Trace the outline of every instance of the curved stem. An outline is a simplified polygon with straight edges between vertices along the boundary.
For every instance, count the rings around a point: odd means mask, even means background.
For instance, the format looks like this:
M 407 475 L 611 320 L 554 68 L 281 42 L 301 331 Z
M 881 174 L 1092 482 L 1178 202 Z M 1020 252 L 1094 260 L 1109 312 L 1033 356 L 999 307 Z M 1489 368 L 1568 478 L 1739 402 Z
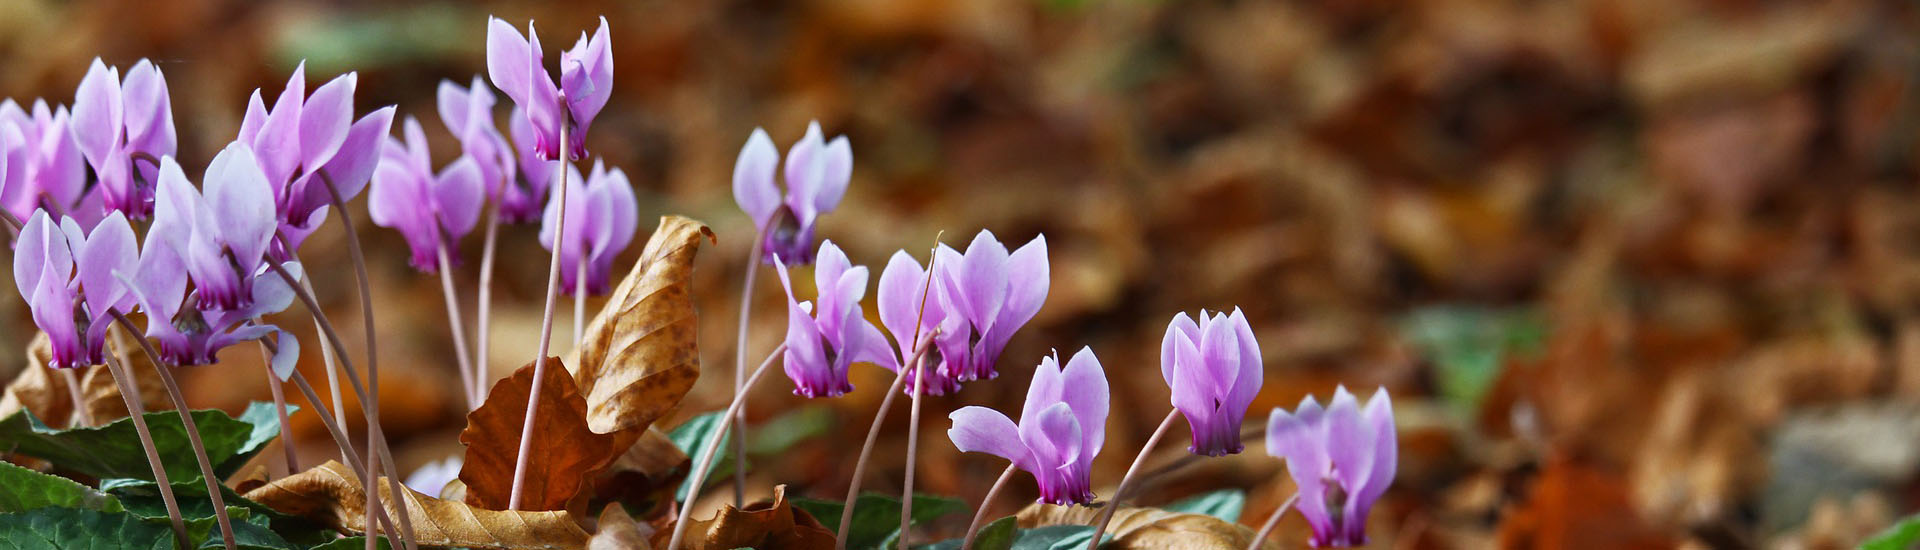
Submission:
M 73 369 L 67 368 L 53 368 L 59 371 L 65 381 L 74 410 L 70 422 L 74 427 L 83 427 L 95 425 L 91 413 L 88 409 L 79 377 L 74 374 Z
M 907 550 L 912 509 L 914 480 L 916 465 L 918 434 L 920 422 L 924 379 L 925 353 L 917 353 L 914 367 L 909 427 L 902 498 L 901 525 L 899 532 L 900 550 Z
M 335 357 L 333 346 L 318 346 L 321 350 L 326 371 L 332 406 L 332 417 L 335 422 L 341 425 L 346 425 L 345 410 L 339 380 L 339 364 Z M 302 278 L 300 282 L 305 291 L 309 294 L 315 294 L 309 278 Z M 323 338 L 322 331 L 319 321 L 315 318 L 314 325 L 316 338 Z M 327 414 L 324 406 L 318 406 L 319 402 L 315 401 L 316 411 L 323 415 Z M 351 455 L 350 446 L 342 446 L 343 460 L 345 455 Z M 298 377 L 300 373 L 296 372 L 294 376 Z
M 485 387 L 490 378 L 489 355 L 491 299 L 491 289 L 500 218 L 498 203 L 490 206 L 480 269 L 478 294 L 474 378 L 467 392 L 472 403 L 484 402 Z
M 573 344 L 577 350 L 584 340 L 584 331 L 586 320 L 585 313 L 586 309 L 588 256 L 584 253 L 578 255 L 574 293 Z
M 990 505 L 994 498 L 1004 486 L 1012 477 L 1017 470 L 1017 466 L 1012 463 L 1008 466 L 990 488 L 984 497 L 963 539 L 962 550 L 970 550 L 987 514 Z
M 235 550 L 235 538 L 230 519 L 226 512 L 221 482 L 214 472 L 209 458 L 185 398 L 169 368 L 155 360 L 154 367 L 159 374 L 169 396 L 182 422 L 199 466 L 213 506 L 216 520 L 223 537 L 223 542 L 227 550 Z
M 289 473 L 301 471 L 295 447 L 292 440 L 292 434 L 282 380 L 273 372 L 272 354 L 262 339 L 260 347 L 263 368 L 268 377 L 269 386 L 274 402 L 281 434 L 281 445 L 285 454 L 286 467 Z
M 736 396 L 744 392 L 745 384 L 749 325 L 754 284 L 759 263 L 762 236 L 757 233 L 750 245 L 748 263 L 740 296 L 741 303 L 736 345 L 736 360 L 734 378 Z M 745 407 L 743 404 L 735 420 L 733 439 L 736 465 L 744 464 L 746 450 Z M 735 468 L 735 480 L 734 491 L 736 507 L 744 506 L 745 468 Z
M 1248 550 L 1258 550 L 1262 543 L 1277 525 L 1286 512 L 1299 497 L 1297 492 L 1282 503 L 1267 519 L 1247 547 Z
M 119 389 L 147 457 L 179 548 L 193 548 L 185 529 L 183 520 L 166 471 L 144 417 L 146 413 L 138 387 L 131 374 L 118 362 L 116 354 L 110 352 L 105 355 L 107 366 Z M 134 332 L 135 337 L 139 338 L 139 332 Z
M 1176 409 L 1169 412 L 1167 416 L 1145 443 L 1115 490 L 1115 498 L 1110 501 L 1102 511 L 1087 550 L 1097 550 L 1108 525 L 1119 507 L 1128 488 L 1128 483 L 1134 475 L 1143 465 L 1149 453 L 1169 430 L 1180 412 Z
M 875 445 L 883 424 L 895 397 L 900 391 L 906 379 L 904 368 L 896 376 L 894 381 L 885 394 L 869 430 L 866 440 L 859 454 L 848 490 L 836 537 L 836 550 L 845 550 L 847 542 L 846 534 L 850 531 L 853 509 L 856 502 L 868 460 Z
M 315 408 L 318 415 L 341 450 L 343 459 L 356 475 L 364 478 L 367 468 L 365 463 L 354 450 L 351 440 L 342 427 L 329 412 L 302 373 L 296 370 L 291 379 Z M 384 507 L 376 507 L 374 518 L 382 529 L 388 532 L 394 532 L 393 524 Z M 368 529 L 369 535 L 373 529 Z
M 567 215 L 567 176 L 570 159 L 556 164 L 558 187 L 558 204 L 546 297 L 533 374 L 514 471 L 509 501 L 508 510 L 519 510 L 534 430 L 534 426 L 544 379 L 545 361 L 549 354 L 552 328 L 559 288 L 560 271 Z M 561 157 L 568 157 L 566 150 L 569 142 L 570 124 L 563 122 L 560 126 L 559 138 L 562 149 Z M 560 102 L 565 105 L 564 93 Z
M 19 233 L 23 227 L 22 222 L 10 211 L 0 207 L 0 225 L 4 225 L 10 235 L 10 239 L 17 239 Z
M 457 295 L 452 280 L 450 259 L 445 246 L 437 246 L 436 251 L 442 290 L 444 295 L 450 330 L 455 344 L 455 353 L 463 387 L 471 387 L 476 384 L 474 378 L 478 374 L 473 369 L 468 356 L 468 347 L 465 336 L 465 330 L 460 313 Z M 480 405 L 473 393 L 467 392 L 469 412 Z
M 706 478 L 711 472 L 722 437 L 716 437 L 708 441 L 700 460 L 690 475 L 693 482 L 689 484 L 688 494 L 681 508 L 681 515 L 675 522 L 675 526 L 666 550 L 674 550 L 680 548 L 688 525 L 692 516 L 691 506 L 697 499 Z M 746 386 L 750 386 L 764 375 L 777 358 L 787 349 L 784 343 L 774 349 L 746 381 Z M 735 395 L 728 409 L 722 416 L 722 424 L 718 431 L 724 433 L 734 418 L 734 414 L 743 404 L 742 393 Z

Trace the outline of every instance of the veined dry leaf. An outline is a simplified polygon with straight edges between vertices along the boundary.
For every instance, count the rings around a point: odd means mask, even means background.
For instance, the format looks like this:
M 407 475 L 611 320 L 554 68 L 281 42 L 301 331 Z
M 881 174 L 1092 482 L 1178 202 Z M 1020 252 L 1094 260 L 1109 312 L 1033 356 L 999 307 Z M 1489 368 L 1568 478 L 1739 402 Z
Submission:
M 623 449 L 617 446 L 616 435 L 597 433 L 588 428 L 586 402 L 558 358 L 548 358 L 537 417 L 522 495 L 520 510 L 560 510 L 619 455 Z M 502 511 L 508 508 L 535 367 L 530 363 L 495 384 L 484 403 L 468 414 L 468 422 L 459 439 L 467 447 L 459 478 L 466 486 L 465 502 L 483 508 Z
M 405 490 L 405 503 L 412 518 L 418 541 L 424 546 L 440 546 L 517 549 L 576 549 L 584 547 L 588 537 L 569 513 L 562 511 L 525 512 L 483 510 L 463 503 L 431 498 L 411 490 Z M 346 466 L 332 460 L 309 470 L 281 479 L 246 493 L 245 497 L 285 514 L 302 517 L 333 529 L 351 533 L 365 533 L 364 508 L 366 496 L 357 476 Z M 385 481 L 377 482 L 382 500 L 390 507 L 394 499 Z
M 648 539 L 654 534 L 654 529 L 649 525 L 636 522 L 618 502 L 608 505 L 598 517 L 596 532 L 588 542 L 588 550 L 646 550 L 651 548 Z
M 592 502 L 623 502 L 631 504 L 645 502 L 664 503 L 671 500 L 675 490 L 689 472 L 691 460 L 657 427 L 650 427 L 599 475 L 594 485 L 596 493 Z M 650 514 L 650 510 L 636 510 L 644 516 Z
M 1155 508 L 1123 507 L 1116 511 L 1106 532 L 1113 540 L 1102 548 L 1114 550 L 1174 549 L 1197 550 L 1237 550 L 1247 548 L 1255 533 L 1251 528 L 1207 515 L 1171 512 Z M 1102 508 L 1059 506 L 1036 502 L 1017 513 L 1019 527 L 1026 529 L 1056 525 L 1088 525 L 1097 520 Z M 1274 538 L 1270 537 L 1261 544 L 1263 549 L 1279 550 L 1280 546 Z
M 711 520 L 699 520 L 684 516 L 680 520 L 693 522 L 683 543 L 685 550 L 729 550 L 737 548 L 754 548 L 760 550 L 801 550 L 832 549 L 836 543 L 834 533 L 804 511 L 791 507 L 785 499 L 785 485 L 775 486 L 773 501 L 750 504 L 744 510 L 729 506 L 721 511 Z M 655 533 L 652 542 L 656 548 L 667 544 L 671 535 L 671 529 L 662 529 Z
M 27 347 L 27 365 L 0 395 L 0 417 L 5 417 L 25 408 L 50 426 L 67 426 L 73 422 L 74 413 L 66 377 L 48 365 L 51 355 L 51 341 L 45 333 L 38 333 Z M 140 391 L 144 406 L 150 411 L 171 409 L 171 403 L 164 394 L 164 387 L 151 363 L 131 337 L 117 329 L 110 332 L 110 349 L 131 372 Z M 128 416 L 127 409 L 109 369 L 103 365 L 78 369 L 74 372 L 82 389 L 82 397 L 95 424 L 101 424 Z
M 588 423 L 596 433 L 631 433 L 632 437 L 677 405 L 699 377 L 696 337 L 698 326 L 690 285 L 694 258 L 702 237 L 713 241 L 713 232 L 704 224 L 684 217 L 666 216 L 649 240 L 639 260 L 613 292 L 607 304 L 588 326 L 579 351 L 575 381 L 586 398 Z

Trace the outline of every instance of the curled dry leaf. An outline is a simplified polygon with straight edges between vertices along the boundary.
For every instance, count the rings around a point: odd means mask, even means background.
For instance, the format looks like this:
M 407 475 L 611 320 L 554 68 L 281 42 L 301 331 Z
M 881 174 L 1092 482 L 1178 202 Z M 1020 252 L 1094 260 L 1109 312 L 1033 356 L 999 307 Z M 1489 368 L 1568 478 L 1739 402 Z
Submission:
M 694 258 L 702 238 L 713 240 L 713 232 L 702 223 L 680 216 L 666 216 L 648 241 L 638 261 L 613 292 L 603 310 L 589 323 L 577 356 L 575 380 L 586 400 L 588 421 L 594 432 L 623 434 L 623 442 L 631 442 L 643 430 L 679 403 L 700 375 L 696 345 L 697 317 L 692 299 L 691 276 Z
M 1247 548 L 1255 533 L 1251 528 L 1207 515 L 1172 512 L 1155 508 L 1123 507 L 1115 512 L 1107 531 L 1113 540 L 1102 548 L 1113 550 L 1153 549 L 1160 550 L 1239 550 Z M 1025 529 L 1057 525 L 1088 525 L 1097 520 L 1102 508 L 1059 506 L 1036 502 L 1017 513 L 1018 526 Z M 1270 536 L 1262 545 L 1262 549 L 1279 550 L 1280 545 Z
M 645 550 L 651 548 L 648 539 L 654 534 L 654 529 L 649 525 L 637 522 L 618 503 L 608 504 L 599 516 L 595 533 L 588 543 L 588 550 Z
M 622 453 L 614 435 L 598 433 L 588 428 L 586 402 L 558 358 L 548 358 L 534 429 L 533 452 L 529 457 L 520 510 L 560 510 Z M 467 447 L 459 478 L 466 486 L 465 502 L 485 509 L 503 510 L 508 508 L 524 422 L 535 369 L 531 362 L 495 384 L 484 403 L 468 414 L 468 422 L 459 439 Z
M 412 518 L 418 541 L 424 546 L 524 549 L 575 549 L 584 547 L 588 537 L 569 513 L 561 511 L 528 512 L 482 510 L 463 503 L 432 498 L 410 490 L 405 490 L 405 503 Z M 245 497 L 282 513 L 305 518 L 330 528 L 351 533 L 364 533 L 366 521 L 364 514 L 365 493 L 357 478 L 348 467 L 334 460 L 309 470 L 281 479 L 245 493 Z M 382 502 L 391 509 L 394 497 L 382 479 L 378 484 Z
M 26 366 L 0 395 L 0 418 L 25 409 L 50 426 L 66 426 L 72 424 L 75 417 L 66 377 L 48 364 L 51 356 L 51 343 L 46 333 L 38 333 L 27 347 Z M 109 348 L 133 374 L 144 405 L 149 411 L 168 410 L 172 408 L 156 371 L 131 337 L 116 329 L 110 332 L 112 343 Z M 82 397 L 94 422 L 99 424 L 128 416 L 127 409 L 109 369 L 103 365 L 78 369 L 74 372 L 82 389 Z
M 657 427 L 650 427 L 599 475 L 593 486 L 596 492 L 591 502 L 622 502 L 631 505 L 638 503 L 654 503 L 654 507 L 659 507 L 672 500 L 674 492 L 689 472 L 691 460 Z M 654 508 L 633 510 L 644 516 L 650 516 Z
M 743 509 L 727 506 L 711 520 L 699 520 L 683 517 L 682 521 L 692 521 L 684 545 L 685 550 L 729 550 L 737 548 L 754 548 L 760 550 L 803 550 L 832 549 L 835 544 L 835 534 L 806 512 L 792 507 L 785 499 L 785 485 L 775 486 L 773 500 L 754 503 Z M 671 529 L 662 529 L 655 533 L 652 542 L 655 547 L 661 547 L 670 542 Z

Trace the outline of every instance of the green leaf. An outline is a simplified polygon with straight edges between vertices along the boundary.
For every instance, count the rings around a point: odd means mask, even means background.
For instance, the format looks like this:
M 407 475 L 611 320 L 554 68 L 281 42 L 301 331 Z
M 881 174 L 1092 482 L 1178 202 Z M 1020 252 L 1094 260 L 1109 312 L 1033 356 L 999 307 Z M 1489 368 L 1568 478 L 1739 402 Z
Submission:
M 1432 306 L 1415 311 L 1402 322 L 1402 334 L 1433 362 L 1441 396 L 1458 411 L 1468 415 L 1477 410 L 1487 391 L 1498 377 L 1508 355 L 1535 356 L 1542 348 L 1546 332 L 1544 319 L 1535 311 L 1528 309 L 1491 309 L 1463 306 Z
M 1233 523 L 1238 521 L 1244 507 L 1246 499 L 1245 491 L 1237 489 L 1223 489 L 1202 494 L 1163 507 L 1165 511 L 1209 515 Z
M 896 498 L 876 493 L 865 493 L 858 498 L 847 538 L 849 548 L 862 549 L 883 547 L 886 540 L 894 537 L 900 526 L 901 502 Z M 916 524 L 949 514 L 968 510 L 967 505 L 959 499 L 934 495 L 915 495 L 911 522 Z M 844 502 L 818 499 L 796 498 L 789 501 L 792 505 L 807 512 L 836 533 L 844 507 Z
M 235 535 L 235 547 L 253 550 L 298 550 L 298 547 L 288 542 L 270 528 L 269 519 L 262 516 L 251 516 L 244 508 L 228 507 Z M 198 548 L 203 550 L 224 548 L 224 542 L 216 524 Z
M 823 405 L 810 405 L 786 413 L 753 428 L 748 443 L 748 453 L 753 456 L 777 456 L 803 441 L 826 434 L 834 429 L 838 416 L 831 408 Z
M 46 507 L 80 508 L 112 513 L 123 511 L 122 505 L 117 498 L 68 479 L 38 472 L 5 462 L 0 460 L 0 486 L 6 489 L 0 491 L 0 512 L 20 512 Z
M 1020 534 L 1016 516 L 1007 516 L 986 524 L 977 532 L 974 546 L 974 550 L 1010 550 Z M 921 550 L 957 550 L 963 547 L 964 538 L 956 538 L 921 547 Z
M 215 468 L 216 473 L 224 478 L 236 472 L 252 457 L 265 448 L 267 444 L 278 438 L 281 433 L 278 414 L 273 404 L 265 402 L 252 402 L 238 419 L 251 427 L 246 437 L 231 457 L 223 461 L 219 461 Z M 290 403 L 286 405 L 289 420 L 300 410 L 300 406 Z
M 49 427 L 24 410 L 0 420 L 0 448 L 10 448 L 19 453 L 43 459 L 62 467 L 102 478 L 129 478 L 152 480 L 153 476 L 136 429 L 130 419 L 120 419 L 105 425 L 62 430 Z M 277 434 L 278 428 L 270 404 L 255 402 L 244 415 L 245 421 L 233 418 L 218 410 L 195 410 L 192 414 L 211 461 L 220 466 L 215 473 L 225 476 L 262 448 L 273 435 L 260 436 L 267 429 Z M 144 414 L 159 456 L 164 457 L 168 477 L 175 482 L 197 482 L 201 477 L 189 440 L 177 414 L 171 410 Z M 270 428 L 253 424 L 264 420 Z M 267 409 L 264 418 L 258 411 L 263 407 Z
M 270 528 L 280 542 L 294 541 L 316 543 L 331 539 L 333 532 L 309 520 L 287 515 L 245 498 L 230 488 L 222 486 L 223 501 L 228 507 L 230 516 L 238 521 L 242 518 Z M 167 513 L 155 482 L 130 479 L 105 479 L 100 482 L 102 490 L 119 499 L 127 511 L 141 517 L 166 521 Z M 190 483 L 173 483 L 173 490 L 184 519 L 194 526 L 203 521 L 207 527 L 214 525 L 211 500 L 206 497 L 205 483 L 195 481 Z M 236 536 L 247 542 L 248 536 L 236 522 Z M 284 546 L 268 546 L 263 542 L 262 547 L 283 548 L 287 547 L 298 548 L 299 544 L 288 543 Z
M 0 514 L 0 541 L 11 550 L 50 550 L 73 549 L 106 550 L 173 550 L 175 545 L 171 529 L 166 521 L 153 522 L 125 513 L 112 513 L 76 508 L 47 507 L 19 513 Z
M 365 537 L 356 536 L 333 540 L 323 544 L 312 546 L 307 550 L 365 550 Z M 392 546 L 389 539 L 385 537 L 381 537 L 376 540 L 376 547 L 381 550 L 391 550 Z
M 691 418 L 670 432 L 669 439 L 684 453 L 691 457 L 691 464 L 697 466 L 704 458 L 704 452 L 714 437 L 721 437 L 720 444 L 714 449 L 720 455 L 703 484 L 717 478 L 724 478 L 733 472 L 733 456 L 729 449 L 731 434 L 719 431 L 724 411 L 701 414 Z M 690 471 L 687 477 L 676 490 L 675 499 L 684 501 L 695 482 Z
M 1920 543 L 1920 513 L 1903 519 L 1893 525 L 1869 538 L 1860 545 L 1860 550 L 1906 550 L 1914 547 Z
M 1054 525 L 1020 531 L 1012 546 L 1012 550 L 1069 550 L 1086 547 L 1092 536 L 1093 527 L 1084 525 Z M 1109 534 L 1102 538 L 1110 541 L 1113 535 Z

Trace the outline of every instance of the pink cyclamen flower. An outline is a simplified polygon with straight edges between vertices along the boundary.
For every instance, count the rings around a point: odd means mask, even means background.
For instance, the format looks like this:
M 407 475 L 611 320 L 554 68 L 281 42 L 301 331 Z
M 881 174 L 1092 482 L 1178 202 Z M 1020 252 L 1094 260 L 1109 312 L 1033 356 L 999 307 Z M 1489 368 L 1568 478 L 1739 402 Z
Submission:
M 1090 349 L 1084 347 L 1061 368 L 1055 355 L 1043 358 L 1034 375 L 1018 425 L 996 410 L 977 406 L 964 407 L 949 414 L 953 424 L 947 435 L 962 452 L 984 452 L 1005 458 L 1034 476 L 1039 489 L 1040 501 L 1058 505 L 1085 504 L 1094 501 L 1090 480 L 1090 465 L 1103 446 L 1105 424 L 1109 410 L 1109 388 L 1103 369 Z
M 476 225 L 484 199 L 482 177 L 477 162 L 464 155 L 436 175 L 432 172 L 428 146 L 421 126 L 415 118 L 409 116 L 404 123 L 405 142 L 388 138 L 373 178 L 369 199 L 369 214 L 376 224 L 401 231 L 412 251 L 410 265 L 425 273 L 437 273 L 437 253 L 444 248 L 452 259 L 458 259 L 456 242 Z
M 154 222 L 149 231 L 149 241 L 158 240 L 170 253 L 178 256 L 183 270 L 196 288 L 198 309 L 239 310 L 252 308 L 256 293 L 253 284 L 257 276 L 266 270 L 266 254 L 277 227 L 271 187 L 249 146 L 236 141 L 217 154 L 203 175 L 204 190 L 195 190 L 172 157 L 162 157 Z
M 522 108 L 535 138 L 533 152 L 548 160 L 559 160 L 562 146 L 559 142 L 561 124 L 570 124 L 570 159 L 578 160 L 586 157 L 584 138 L 594 119 L 607 102 L 612 90 L 613 64 L 606 18 L 602 17 L 598 28 L 590 38 L 583 32 L 572 48 L 563 52 L 560 57 L 561 78 L 557 87 L 550 72 L 543 66 L 544 58 L 539 39 L 531 21 L 524 37 L 511 25 L 502 20 L 489 17 L 487 40 L 487 63 L 489 76 L 495 86 Z
M 451 134 L 458 139 L 466 156 L 475 159 L 481 173 L 483 186 L 489 199 L 498 203 L 506 193 L 513 190 L 516 168 L 513 150 L 495 124 L 493 112 L 496 100 L 491 89 L 476 74 L 467 88 L 448 80 L 442 80 L 437 91 L 437 106 L 440 117 Z
M 115 210 L 88 234 L 71 218 L 62 218 L 57 225 L 45 210 L 38 210 L 24 224 L 16 246 L 13 266 L 17 288 L 26 300 L 36 325 L 49 336 L 52 345 L 50 366 L 68 368 L 102 364 L 106 330 L 112 322 L 110 311 L 129 310 L 134 300 L 125 285 L 113 275 L 117 271 L 132 271 L 137 263 L 137 243 L 124 213 Z
M 937 251 L 941 277 L 937 283 L 943 287 L 953 312 L 965 320 L 974 339 L 971 348 L 959 357 L 942 349 L 947 362 L 953 364 L 953 373 L 960 382 L 994 378 L 997 374 L 995 364 L 1013 334 L 1036 314 L 1043 304 L 1050 288 L 1050 267 L 1044 234 L 1010 254 L 990 231 L 981 230 L 963 254 L 943 245 Z
M 897 354 L 895 363 L 909 362 L 922 340 L 931 346 L 932 359 L 926 362 L 924 368 L 908 373 L 909 378 L 903 392 L 911 393 L 917 383 L 922 392 L 932 395 L 943 395 L 958 391 L 961 381 L 958 376 L 959 366 L 968 355 L 971 342 L 971 334 L 965 318 L 959 315 L 949 315 L 950 307 L 947 294 L 943 287 L 930 281 L 928 271 L 904 251 L 896 251 L 883 271 L 878 285 L 877 300 L 881 321 L 896 342 Z M 936 264 L 932 269 L 936 275 L 948 266 Z
M 270 110 L 265 106 L 259 88 L 252 93 L 238 135 L 238 141 L 250 146 L 270 186 L 284 241 L 273 242 L 273 257 L 290 260 L 294 249 L 323 223 L 332 198 L 320 178 L 326 178 L 339 191 L 343 202 L 352 199 L 366 186 L 377 161 L 381 140 L 390 130 L 394 110 L 390 107 L 377 110 L 355 121 L 353 117 L 353 97 L 357 83 L 357 72 L 338 76 L 307 95 L 303 63 L 297 66 Z
M 610 290 L 610 272 L 614 258 L 630 244 L 637 229 L 638 206 L 627 176 L 618 168 L 606 169 L 600 160 L 596 160 L 591 174 L 584 179 L 570 166 L 573 173 L 568 180 L 567 223 L 561 255 L 561 290 L 571 296 L 577 285 L 580 254 L 587 254 L 587 291 L 592 294 L 604 294 Z M 558 219 L 560 193 L 550 197 L 539 235 L 541 245 L 551 251 L 554 247 L 554 232 Z
M 1231 314 L 1217 313 L 1210 316 L 1203 310 L 1197 324 L 1184 313 L 1174 314 L 1163 339 L 1161 358 L 1163 378 L 1171 390 L 1171 402 L 1188 420 L 1192 434 L 1191 453 L 1219 457 L 1243 450 L 1239 432 L 1247 410 L 1263 383 L 1263 370 L 1259 346 L 1244 315 L 1237 307 Z
M 177 142 L 165 77 L 157 67 L 144 58 L 128 71 L 123 82 L 116 68 L 107 67 L 96 57 L 77 89 L 70 124 L 76 145 L 98 177 L 105 208 L 124 212 L 132 219 L 145 219 L 152 214 L 154 184 L 158 169 L 158 158 L 175 154 Z
M 809 124 L 806 134 L 792 146 L 786 157 L 784 174 L 785 192 L 775 182 L 775 173 L 781 159 L 773 143 L 764 130 L 756 128 L 739 153 L 733 175 L 733 190 L 737 203 L 754 221 L 761 237 L 764 257 L 768 262 L 776 256 L 791 264 L 812 263 L 811 252 L 817 218 L 835 209 L 841 201 L 849 184 L 853 161 L 849 142 L 844 135 L 824 142 L 817 121 Z
M 9 98 L 0 102 L 0 208 L 7 208 L 18 220 L 30 217 L 33 211 L 49 201 L 78 218 L 98 217 L 99 212 L 78 212 L 73 210 L 85 190 L 86 172 L 84 161 L 70 130 L 69 112 L 65 106 L 50 107 L 44 100 L 35 100 L 29 113 Z M 82 227 L 91 227 L 88 219 L 80 219 Z
M 536 134 L 520 106 L 514 106 L 509 115 L 509 131 L 513 151 L 517 154 L 519 171 L 525 185 L 509 185 L 498 199 L 502 220 L 511 223 L 525 223 L 541 219 L 543 214 L 542 205 L 556 170 L 562 161 L 545 159 L 534 152 L 536 148 Z
M 1397 470 L 1397 437 L 1390 399 L 1384 388 L 1378 389 L 1362 410 L 1354 396 L 1341 386 L 1325 410 L 1310 396 L 1303 399 L 1293 414 L 1275 407 L 1268 421 L 1267 442 L 1269 454 L 1284 459 L 1299 492 L 1296 506 L 1312 528 L 1314 547 L 1363 546 L 1367 540 L 1365 525 L 1372 506 L 1392 482 Z
M 813 302 L 797 301 L 785 264 L 776 258 L 775 265 L 787 294 L 789 320 L 783 369 L 795 385 L 795 394 L 807 397 L 837 397 L 853 389 L 847 375 L 853 362 L 865 362 L 897 367 L 884 336 L 862 314 L 860 306 L 870 276 L 866 266 L 854 266 L 837 246 L 829 241 L 821 243 L 820 262 L 814 269 L 817 297 Z

